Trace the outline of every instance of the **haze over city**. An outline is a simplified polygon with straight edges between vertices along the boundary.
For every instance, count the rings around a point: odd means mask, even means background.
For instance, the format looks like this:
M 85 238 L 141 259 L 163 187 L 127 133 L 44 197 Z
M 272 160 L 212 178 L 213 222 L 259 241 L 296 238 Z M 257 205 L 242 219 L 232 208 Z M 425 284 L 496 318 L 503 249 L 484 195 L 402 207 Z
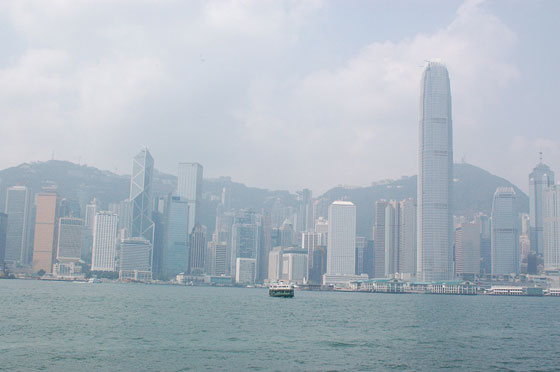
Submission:
M 3 116 L 0 169 L 53 157 L 130 175 L 130 157 L 146 144 L 156 159 L 156 168 L 174 175 L 179 160 L 203 162 L 208 177 L 227 175 L 248 185 L 293 190 L 309 187 L 317 194 L 339 184 L 367 185 L 376 180 L 417 174 L 418 86 L 425 59 L 441 58 L 446 63 L 452 82 L 455 162 L 464 160 L 508 179 L 527 192 L 527 174 L 543 151 L 545 161 L 553 168 L 560 169 L 556 120 L 560 115 L 554 92 L 560 81 L 555 62 L 558 58 L 555 17 L 560 6 L 557 2 L 454 1 L 298 2 L 91 2 L 57 1 L 53 2 L 9 1 L 0 4 L 3 48 L 0 54 L 1 111 Z
M 560 187 L 554 173 L 560 169 L 558 83 L 558 1 L 452 0 L 308 0 L 219 0 L 7 1 L 0 3 L 0 111 L 3 120 L 0 153 L 0 369 L 10 371 L 186 371 L 378 371 L 557 371 L 560 364 L 558 301 L 560 297 Z

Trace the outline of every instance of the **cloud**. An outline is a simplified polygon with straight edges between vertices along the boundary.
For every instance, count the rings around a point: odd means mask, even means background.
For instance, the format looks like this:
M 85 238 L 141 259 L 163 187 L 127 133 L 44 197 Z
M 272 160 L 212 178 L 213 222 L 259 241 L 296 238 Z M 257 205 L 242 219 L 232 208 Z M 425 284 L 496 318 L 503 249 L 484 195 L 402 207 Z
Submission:
M 319 69 L 296 81 L 253 81 L 248 108 L 236 116 L 245 123 L 253 146 L 260 147 L 262 165 L 273 162 L 280 153 L 289 166 L 275 174 L 275 181 L 280 183 L 295 173 L 302 184 L 314 183 L 315 189 L 324 189 L 339 183 L 367 184 L 373 180 L 417 173 L 417 135 L 419 82 L 424 60 L 437 57 L 445 61 L 450 71 L 454 110 L 455 143 L 456 149 L 478 151 L 488 143 L 475 144 L 479 131 L 492 123 L 488 122 L 488 108 L 499 99 L 503 91 L 520 74 L 509 58 L 516 44 L 516 38 L 512 31 L 496 17 L 486 11 L 482 3 L 478 1 L 463 4 L 450 24 L 432 34 L 422 34 L 397 42 L 374 42 L 364 48 L 341 68 L 334 70 Z M 284 151 L 286 142 L 297 151 Z M 274 150 L 266 155 L 267 147 Z
M 319 193 L 337 184 L 366 185 L 375 180 L 416 173 L 417 131 L 419 83 L 423 61 L 437 56 L 446 62 L 450 71 L 454 110 L 455 149 L 458 154 L 485 154 L 492 137 L 503 128 L 492 121 L 491 109 L 520 73 L 510 57 L 516 46 L 517 36 L 480 1 L 466 1 L 457 11 L 452 21 L 434 32 L 416 34 L 398 41 L 373 41 L 353 55 L 342 56 L 345 63 L 336 67 L 310 63 L 306 54 L 329 55 L 305 35 L 311 31 L 321 33 L 321 18 L 330 4 L 320 1 L 270 1 L 126 2 L 58 1 L 46 5 L 35 1 L 13 1 L 1 5 L 9 20 L 4 27 L 15 44 L 0 66 L 0 110 L 4 122 L 0 146 L 2 167 L 49 157 L 53 148 L 60 157 L 75 161 L 79 157 L 99 167 L 128 173 L 132 156 L 143 145 L 150 146 L 158 168 L 174 173 L 177 161 L 198 161 L 204 164 L 206 176 L 228 175 L 249 185 L 293 189 L 309 187 Z M 481 130 L 491 138 L 480 138 Z

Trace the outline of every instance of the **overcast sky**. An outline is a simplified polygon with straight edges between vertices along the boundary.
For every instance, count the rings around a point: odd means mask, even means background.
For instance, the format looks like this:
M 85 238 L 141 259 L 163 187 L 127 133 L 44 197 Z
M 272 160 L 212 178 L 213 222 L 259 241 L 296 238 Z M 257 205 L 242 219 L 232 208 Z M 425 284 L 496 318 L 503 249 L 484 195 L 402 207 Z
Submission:
M 159 170 L 175 174 L 178 161 L 195 161 L 203 164 L 206 177 L 228 176 L 252 186 L 294 190 L 308 187 L 319 193 L 339 184 L 367 185 L 376 180 L 416 174 L 419 85 L 425 59 L 441 58 L 449 68 L 452 89 L 455 162 L 464 160 L 507 178 L 526 191 L 528 174 L 538 160 L 538 151 L 543 150 L 545 162 L 560 173 L 559 34 L 560 1 L 433 1 L 271 1 L 99 1 L 61 0 L 43 1 L 0 1 L 0 169 L 36 160 L 62 159 L 129 174 L 133 156 L 144 146 L 148 146 Z

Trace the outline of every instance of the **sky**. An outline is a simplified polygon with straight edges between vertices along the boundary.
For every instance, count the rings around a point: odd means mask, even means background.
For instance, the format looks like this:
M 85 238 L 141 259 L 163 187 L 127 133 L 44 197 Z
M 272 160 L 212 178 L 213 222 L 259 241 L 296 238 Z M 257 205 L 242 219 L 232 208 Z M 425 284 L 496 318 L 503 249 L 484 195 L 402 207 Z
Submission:
M 0 2 L 0 169 L 31 161 L 66 160 L 130 175 L 133 157 L 144 145 L 150 149 L 157 169 L 176 175 L 178 162 L 200 162 L 206 177 L 229 176 L 250 186 L 294 190 L 310 187 L 316 195 L 338 185 L 368 186 L 373 181 L 417 174 L 418 114 L 420 78 L 425 61 L 439 57 L 449 69 L 453 103 L 454 161 L 466 161 L 506 178 L 527 192 L 528 176 L 543 151 L 544 162 L 560 173 L 560 107 L 558 99 L 560 49 L 558 45 L 560 2 L 552 0 L 457 1 L 453 0 L 284 1 L 276 0 L 187 1 L 119 0 L 55 0 L 49 1 L 7 0 Z

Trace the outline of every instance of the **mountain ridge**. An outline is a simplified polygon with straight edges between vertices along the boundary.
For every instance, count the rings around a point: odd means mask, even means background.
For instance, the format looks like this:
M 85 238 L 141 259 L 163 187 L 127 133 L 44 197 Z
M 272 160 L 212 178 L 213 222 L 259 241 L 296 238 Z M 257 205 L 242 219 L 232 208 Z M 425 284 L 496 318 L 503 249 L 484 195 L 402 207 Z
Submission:
M 61 197 L 78 200 L 82 207 L 94 197 L 98 198 L 105 209 L 109 203 L 116 203 L 129 197 L 130 176 L 120 175 L 93 167 L 60 160 L 51 160 L 43 162 L 24 163 L 0 171 L 0 206 L 3 210 L 7 187 L 18 184 L 25 184 L 35 192 L 40 191 L 43 183 L 52 182 L 57 184 Z M 457 163 L 454 167 L 454 214 L 469 216 L 479 211 L 490 214 L 493 194 L 498 186 L 512 186 L 517 194 L 516 205 L 518 212 L 527 212 L 529 203 L 527 195 L 509 181 L 471 164 Z M 280 199 L 282 205 L 295 207 L 297 203 L 296 195 L 284 190 L 271 190 L 249 186 L 232 181 L 230 177 L 222 177 L 215 179 L 204 179 L 201 209 L 201 222 L 212 231 L 215 221 L 215 212 L 221 196 L 222 188 L 226 187 L 230 195 L 232 208 L 270 209 L 276 200 Z M 380 199 L 399 200 L 411 197 L 416 198 L 417 176 L 406 176 L 401 179 L 365 187 L 334 187 L 320 196 L 331 202 L 337 199 L 344 199 L 354 202 L 357 207 L 357 233 L 362 236 L 371 237 L 371 228 L 374 222 L 375 201 Z M 176 187 L 176 176 L 154 170 L 153 187 L 153 196 L 164 196 L 174 191 Z

